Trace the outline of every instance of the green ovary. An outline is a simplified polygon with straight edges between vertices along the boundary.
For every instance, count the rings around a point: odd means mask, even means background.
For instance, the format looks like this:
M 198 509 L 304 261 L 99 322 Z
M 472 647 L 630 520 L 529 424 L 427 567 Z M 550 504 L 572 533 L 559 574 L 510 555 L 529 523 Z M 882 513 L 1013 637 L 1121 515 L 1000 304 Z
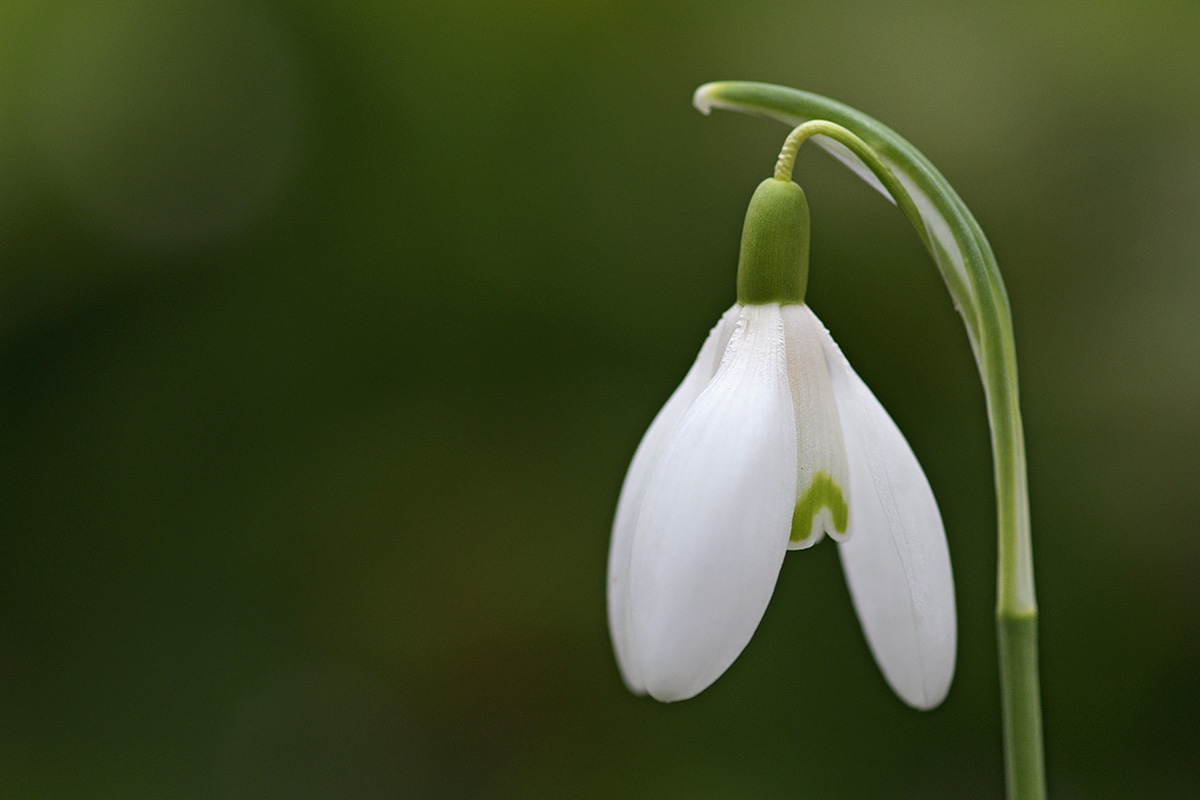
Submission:
M 822 470 L 815 473 L 811 484 L 800 497 L 796 504 L 792 521 L 790 541 L 799 542 L 811 537 L 814 517 L 823 508 L 829 508 L 835 529 L 840 534 L 846 531 L 848 520 L 848 508 L 841 489 L 834 481 L 830 473 Z

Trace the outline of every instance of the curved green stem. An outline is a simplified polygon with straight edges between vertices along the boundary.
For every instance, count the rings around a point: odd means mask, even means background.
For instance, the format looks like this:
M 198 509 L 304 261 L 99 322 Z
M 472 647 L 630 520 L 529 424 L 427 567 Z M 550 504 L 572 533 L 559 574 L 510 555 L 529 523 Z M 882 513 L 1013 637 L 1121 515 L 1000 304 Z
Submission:
M 1007 784 L 1009 800 L 1040 800 L 1046 796 L 1044 773 L 1037 647 L 1037 610 L 1035 601 L 1023 429 L 1019 408 L 1016 356 L 1009 303 L 995 257 L 977 222 L 946 180 L 920 152 L 892 130 L 855 109 L 811 93 L 761 83 L 729 82 L 707 84 L 696 91 L 695 104 L 703 112 L 724 108 L 774 119 L 806 130 L 800 141 L 811 136 L 904 211 L 940 270 L 956 306 L 963 317 L 983 383 L 990 426 L 996 488 L 998 537 L 997 617 Z M 789 171 L 796 150 L 792 148 L 786 167 Z
M 887 165 L 864 141 L 848 129 L 828 120 L 819 119 L 805 122 L 796 127 L 788 136 L 778 158 L 774 173 L 776 180 L 791 181 L 795 158 L 801 144 L 809 138 L 822 136 L 844 147 L 864 164 L 879 181 L 888 194 L 896 203 L 913 225 L 923 244 L 928 248 L 932 246 L 929 235 L 919 211 L 906 190 Z M 956 281 L 958 276 L 950 276 Z

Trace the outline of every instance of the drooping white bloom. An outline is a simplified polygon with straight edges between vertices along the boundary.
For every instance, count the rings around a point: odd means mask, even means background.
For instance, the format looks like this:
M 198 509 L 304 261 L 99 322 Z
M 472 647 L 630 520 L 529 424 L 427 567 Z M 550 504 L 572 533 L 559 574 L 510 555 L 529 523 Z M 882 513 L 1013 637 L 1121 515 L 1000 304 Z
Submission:
M 955 666 L 956 616 L 950 561 L 940 515 L 927 480 L 901 432 L 846 360 L 819 320 L 804 303 L 735 304 L 714 327 L 689 372 L 648 429 L 633 458 L 619 497 L 608 558 L 608 620 L 621 673 L 630 690 L 667 702 L 692 697 L 714 682 L 745 648 L 765 611 L 787 550 L 810 547 L 827 534 L 836 540 L 853 602 L 871 650 L 888 683 L 907 704 L 924 710 L 938 705 L 946 695 Z

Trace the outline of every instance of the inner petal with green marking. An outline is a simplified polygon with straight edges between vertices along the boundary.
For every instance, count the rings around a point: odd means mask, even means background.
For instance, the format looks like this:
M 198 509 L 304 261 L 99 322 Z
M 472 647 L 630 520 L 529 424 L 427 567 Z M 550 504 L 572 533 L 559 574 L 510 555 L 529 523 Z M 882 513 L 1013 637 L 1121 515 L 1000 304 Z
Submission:
M 812 547 L 826 534 L 839 541 L 844 540 L 848 531 L 848 506 L 850 499 L 849 471 L 841 421 L 834 395 L 829 368 L 821 343 L 827 336 L 821 323 L 806 305 L 782 305 L 785 347 L 794 406 L 797 446 L 797 497 L 788 546 L 790 550 Z
M 801 543 L 813 537 L 818 537 L 825 526 L 822 521 L 817 519 L 819 512 L 826 508 L 829 513 L 828 523 L 834 528 L 830 533 L 845 534 L 848 522 L 848 506 L 841 488 L 827 471 L 820 471 L 815 474 L 811 485 L 801 493 L 794 510 L 790 539 L 791 543 Z

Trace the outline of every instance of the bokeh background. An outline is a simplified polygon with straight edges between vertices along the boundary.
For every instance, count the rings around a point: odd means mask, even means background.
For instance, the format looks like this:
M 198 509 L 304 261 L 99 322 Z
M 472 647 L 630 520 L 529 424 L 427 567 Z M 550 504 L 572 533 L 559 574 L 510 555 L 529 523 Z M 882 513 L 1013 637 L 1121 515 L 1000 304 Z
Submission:
M 730 672 L 698 699 L 668 707 L 627 694 L 613 664 L 604 618 L 605 554 L 615 496 L 636 442 L 731 299 L 741 216 L 787 131 L 771 122 L 692 110 L 691 90 L 710 79 L 760 79 L 820 92 L 861 108 L 899 130 L 942 168 L 987 230 L 1008 283 L 1018 337 L 1038 569 L 1049 781 L 1056 798 L 1200 797 L 1200 505 L 1197 494 L 1200 441 L 1200 6 L 1193 2 L 890 3 L 302 0 L 3 0 L 0 28 L 0 795 L 16 798 L 995 798 L 1003 792 L 994 635 L 994 504 L 982 396 L 964 333 L 937 275 L 902 216 L 820 151 L 804 148 L 797 169 L 814 214 L 810 302 L 907 434 L 940 498 L 956 569 L 961 641 L 956 682 L 941 709 L 918 715 L 892 696 L 868 657 L 831 545 L 789 556 L 762 628 Z

